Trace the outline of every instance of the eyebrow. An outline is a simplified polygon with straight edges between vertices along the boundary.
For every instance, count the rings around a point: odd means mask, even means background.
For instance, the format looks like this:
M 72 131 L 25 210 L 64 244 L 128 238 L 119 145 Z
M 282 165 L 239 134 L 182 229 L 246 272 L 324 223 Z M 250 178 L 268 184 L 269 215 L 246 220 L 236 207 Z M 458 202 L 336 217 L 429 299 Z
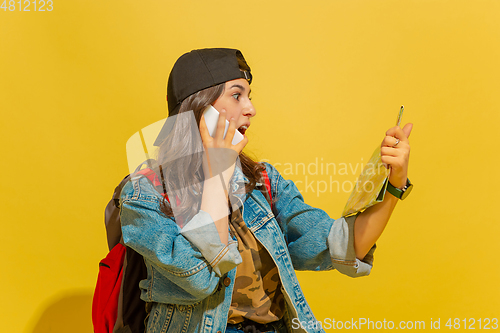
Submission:
M 235 84 L 231 86 L 230 89 L 234 88 L 238 88 L 242 90 L 243 91 L 247 90 L 241 85 L 239 84 Z M 250 96 L 252 90 L 250 88 L 249 93 Z

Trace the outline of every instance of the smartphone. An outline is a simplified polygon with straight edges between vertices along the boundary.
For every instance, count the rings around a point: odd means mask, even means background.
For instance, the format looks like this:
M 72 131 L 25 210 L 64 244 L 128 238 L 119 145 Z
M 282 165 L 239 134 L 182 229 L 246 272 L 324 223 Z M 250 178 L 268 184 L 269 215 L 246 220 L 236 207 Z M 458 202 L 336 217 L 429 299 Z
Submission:
M 206 125 L 209 132 L 210 136 L 214 137 L 216 130 L 219 116 L 219 112 L 210 104 L 204 111 L 204 116 Z M 236 128 L 232 143 L 234 146 L 241 141 L 244 137 Z M 226 118 L 226 123 L 223 137 L 225 138 L 229 125 L 229 122 Z

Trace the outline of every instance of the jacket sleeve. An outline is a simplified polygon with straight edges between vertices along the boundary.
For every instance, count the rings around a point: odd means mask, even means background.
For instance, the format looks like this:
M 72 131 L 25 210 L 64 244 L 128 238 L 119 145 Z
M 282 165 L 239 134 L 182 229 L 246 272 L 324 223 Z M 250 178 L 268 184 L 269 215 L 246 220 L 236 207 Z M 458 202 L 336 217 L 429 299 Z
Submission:
M 363 260 L 356 259 L 354 247 L 354 224 L 358 215 L 351 216 L 346 218 L 331 219 L 325 211 L 307 205 L 293 181 L 283 179 L 279 172 L 269 163 L 264 163 L 271 183 L 271 191 L 273 198 L 273 212 L 285 236 L 294 268 L 298 270 L 323 270 L 336 269 L 340 272 L 352 277 L 364 276 L 370 273 L 373 263 L 373 253 L 376 246 L 372 247 Z
M 231 241 L 226 245 L 221 242 L 215 225 L 209 214 L 200 210 L 185 226 L 190 226 L 189 230 L 180 229 L 173 219 L 166 216 L 160 210 L 161 197 L 145 177 L 138 178 L 134 177 L 123 189 L 121 196 L 121 219 L 123 239 L 125 244 L 136 251 L 156 266 L 155 269 L 180 288 L 190 294 L 191 301 L 199 301 L 210 295 L 217 288 L 220 277 L 238 265 L 241 261 L 236 242 Z

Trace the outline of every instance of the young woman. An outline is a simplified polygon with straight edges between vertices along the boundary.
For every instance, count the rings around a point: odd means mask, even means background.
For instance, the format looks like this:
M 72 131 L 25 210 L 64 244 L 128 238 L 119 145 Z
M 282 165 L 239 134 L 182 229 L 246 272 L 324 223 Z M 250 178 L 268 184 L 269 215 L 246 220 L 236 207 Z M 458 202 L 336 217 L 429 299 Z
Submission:
M 245 136 L 237 145 L 232 143 L 236 130 L 245 135 L 256 112 L 250 98 L 251 70 L 240 51 L 232 49 L 202 49 L 189 52 L 178 59 L 170 74 L 167 91 L 169 119 L 155 142 L 159 147 L 156 170 L 162 185 L 156 187 L 140 173 L 135 174 L 123 189 L 121 196 L 121 218 L 124 243 L 144 256 L 149 276 L 140 283 L 143 301 L 153 303 L 145 332 L 322 332 L 305 300 L 294 270 L 336 270 L 353 277 L 368 275 L 371 269 L 376 241 L 382 232 L 401 194 L 406 189 L 409 152 L 408 138 L 412 125 L 408 124 L 402 129 L 396 126 L 388 130 L 382 144 L 382 161 L 392 167 L 389 182 L 395 188 L 394 195 L 386 195 L 383 202 L 351 217 L 332 219 L 322 210 L 308 206 L 292 181 L 283 179 L 278 171 L 269 163 L 257 163 L 242 152 L 249 139 Z M 210 137 L 203 114 L 210 104 L 220 112 L 215 135 Z M 228 134 L 223 135 L 226 118 L 229 122 Z M 167 198 L 160 193 L 167 192 Z

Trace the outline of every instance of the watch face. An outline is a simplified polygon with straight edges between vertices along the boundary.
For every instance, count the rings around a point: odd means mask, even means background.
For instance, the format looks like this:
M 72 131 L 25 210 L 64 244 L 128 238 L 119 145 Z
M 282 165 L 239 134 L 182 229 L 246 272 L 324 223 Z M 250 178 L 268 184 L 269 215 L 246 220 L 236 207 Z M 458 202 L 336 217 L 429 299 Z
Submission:
M 401 200 L 404 200 L 410 193 L 413 187 L 413 184 L 410 184 L 402 194 L 401 196 Z

